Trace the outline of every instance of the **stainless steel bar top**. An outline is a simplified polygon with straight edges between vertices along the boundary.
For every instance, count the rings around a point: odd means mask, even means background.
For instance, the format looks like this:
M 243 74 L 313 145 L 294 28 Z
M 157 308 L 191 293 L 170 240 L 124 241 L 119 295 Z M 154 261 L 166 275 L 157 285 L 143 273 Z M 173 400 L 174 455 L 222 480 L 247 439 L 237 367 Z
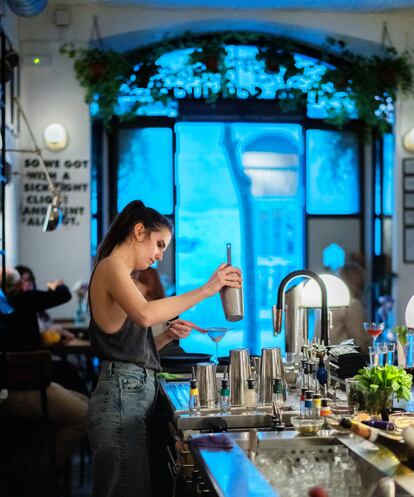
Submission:
M 386 449 L 370 442 L 354 434 L 341 434 L 330 431 L 325 435 L 301 437 L 294 431 L 282 432 L 257 432 L 258 440 L 258 453 L 277 451 L 278 457 L 295 452 L 299 455 L 310 449 L 317 450 L 339 444 L 348 448 L 358 460 L 358 466 L 362 468 L 363 479 L 362 484 L 367 490 L 383 476 L 387 475 L 393 478 L 397 486 L 396 496 L 414 496 L 414 472 L 410 470 L 399 462 L 395 455 Z M 252 497 L 265 496 L 274 497 L 279 495 L 264 478 L 258 468 L 250 461 L 245 453 L 249 443 L 249 432 L 232 432 L 225 435 L 234 441 L 234 446 L 228 450 L 214 450 L 190 446 L 193 455 L 199 468 L 208 476 L 210 484 L 214 489 L 218 497 Z M 193 433 L 190 438 L 196 438 L 203 435 Z M 207 436 L 221 436 L 218 434 L 211 434 Z
M 236 442 L 231 449 L 227 450 L 212 451 L 211 449 L 197 448 L 192 450 L 197 466 L 203 470 L 208 477 L 211 485 L 216 493 L 220 497 L 279 497 L 279 495 L 266 480 L 261 473 L 247 457 Z M 194 435 L 195 438 L 200 435 Z
M 215 431 L 211 428 L 215 418 L 220 418 L 221 421 L 226 423 L 227 429 L 271 428 L 272 424 L 272 405 L 258 405 L 256 412 L 247 412 L 245 408 L 235 406 L 230 408 L 229 412 L 223 413 L 219 407 L 215 408 L 202 408 L 199 414 L 191 414 L 188 409 L 189 389 L 188 382 L 168 382 L 162 379 L 160 383 L 161 390 L 167 400 L 177 429 L 184 430 Z M 296 396 L 288 396 L 286 408 L 282 412 L 282 420 L 287 424 L 291 417 L 299 414 L 299 405 Z

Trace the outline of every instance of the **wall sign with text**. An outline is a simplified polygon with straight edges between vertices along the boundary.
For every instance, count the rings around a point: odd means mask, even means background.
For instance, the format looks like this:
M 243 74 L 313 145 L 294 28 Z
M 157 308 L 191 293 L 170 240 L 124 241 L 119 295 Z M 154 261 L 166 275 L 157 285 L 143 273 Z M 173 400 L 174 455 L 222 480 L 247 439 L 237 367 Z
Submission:
M 48 169 L 49 174 L 55 186 L 59 187 L 62 195 L 63 203 L 63 219 L 62 224 L 68 226 L 79 226 L 80 218 L 85 214 L 88 203 L 89 187 L 89 160 L 45 160 L 45 164 Z M 25 159 L 23 166 L 23 173 L 21 219 L 22 224 L 29 226 L 42 227 L 47 208 L 52 200 L 52 196 L 49 191 L 45 173 L 43 171 L 38 159 Z

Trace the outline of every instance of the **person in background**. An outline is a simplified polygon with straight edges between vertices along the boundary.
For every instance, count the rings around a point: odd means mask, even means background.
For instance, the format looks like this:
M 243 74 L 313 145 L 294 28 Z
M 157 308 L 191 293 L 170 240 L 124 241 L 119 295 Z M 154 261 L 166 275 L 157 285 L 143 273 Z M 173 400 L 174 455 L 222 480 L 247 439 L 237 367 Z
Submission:
M 101 369 L 97 386 L 91 397 L 87 421 L 88 435 L 93 457 L 93 497 L 152 497 L 148 440 L 148 423 L 155 397 L 157 386 L 156 374 L 160 369 L 158 350 L 173 340 L 187 337 L 192 329 L 205 331 L 190 322 L 173 324 L 154 338 L 150 330 L 151 326 L 168 321 L 200 302 L 216 294 L 224 286 L 241 287 L 241 274 L 239 269 L 222 263 L 204 285 L 182 295 L 147 301 L 137 287 L 131 275 L 137 271 L 144 270 L 161 259 L 172 238 L 173 229 L 169 221 L 155 210 L 145 206 L 141 201 L 132 201 L 116 217 L 98 249 L 96 264 L 91 277 L 89 292 L 91 321 L 89 326 L 92 349 L 101 362 Z
M 47 319 L 51 321 L 46 312 L 47 309 L 66 303 L 71 299 L 71 292 L 60 278 L 47 283 L 48 290 L 44 291 L 37 288 L 33 272 L 27 266 L 16 266 L 21 279 L 9 291 L 7 297 L 15 312 L 6 317 L 6 343 L 7 350 L 35 350 L 44 346 L 39 324 L 39 313 L 43 318 L 43 323 Z M 53 355 L 52 366 L 52 379 L 61 386 L 88 396 L 89 392 L 84 381 L 80 376 L 76 368 L 69 362 Z M 55 324 L 55 329 L 66 343 L 70 342 L 75 336 Z
M 52 330 L 59 334 L 64 342 L 68 343 L 76 337 L 70 332 L 54 322 L 46 311 L 46 310 L 38 311 L 37 318 L 38 318 L 39 330 L 41 333 Z M 14 268 L 19 272 L 21 280 L 21 289 L 24 291 L 32 291 L 37 290 L 36 280 L 33 271 L 29 267 L 22 265 L 18 265 Z M 50 290 L 49 285 L 54 283 L 51 282 L 47 285 Z
M 333 312 L 333 327 L 330 332 L 330 344 L 337 344 L 344 340 L 353 338 L 355 345 L 360 346 L 360 352 L 367 355 L 368 353 L 368 346 L 371 345 L 371 337 L 363 330 L 363 324 L 367 319 L 366 312 L 363 305 L 363 300 L 365 284 L 365 270 L 358 260 L 351 257 L 347 263 L 338 270 L 338 277 L 344 281 L 349 289 L 351 298 L 349 307 L 341 309 L 335 309 Z
M 14 308 L 14 312 L 1 318 L 6 320 L 6 335 L 1 337 L 1 348 L 11 351 L 32 350 L 40 348 L 41 343 L 37 325 L 36 310 L 45 308 L 53 302 L 57 305 L 62 301 L 67 301 L 70 294 L 64 287 L 57 295 L 53 294 L 60 285 L 54 283 L 49 295 L 34 294 L 33 299 L 25 299 L 30 292 L 22 292 L 20 275 L 15 269 L 6 268 L 6 290 L 8 301 Z M 81 440 L 85 433 L 85 420 L 88 403 L 88 398 L 80 393 L 68 390 L 61 385 L 52 381 L 47 390 L 48 411 L 50 419 L 56 427 L 56 461 L 58 469 L 65 463 L 79 446 Z M 0 410 L 23 420 L 41 417 L 41 402 L 38 390 L 28 391 L 15 391 L 9 390 L 7 399 L 1 402 Z M 40 453 L 40 461 L 45 473 L 49 470 L 47 466 L 47 456 L 44 461 Z M 19 326 L 25 326 L 29 328 L 20 330 Z M 2 272 L 0 268 L 0 278 Z
M 158 272 L 155 268 L 150 267 L 143 271 L 138 271 L 132 275 L 132 277 L 136 283 L 137 287 L 145 298 L 149 301 L 161 299 L 166 297 L 164 288 L 160 278 Z M 179 340 L 174 340 L 159 350 L 159 354 L 183 354 L 184 350 L 179 345 Z M 168 326 L 172 326 L 176 323 L 185 321 L 176 319 L 168 323 L 154 324 L 156 325 L 151 326 L 151 330 L 154 337 L 164 332 Z

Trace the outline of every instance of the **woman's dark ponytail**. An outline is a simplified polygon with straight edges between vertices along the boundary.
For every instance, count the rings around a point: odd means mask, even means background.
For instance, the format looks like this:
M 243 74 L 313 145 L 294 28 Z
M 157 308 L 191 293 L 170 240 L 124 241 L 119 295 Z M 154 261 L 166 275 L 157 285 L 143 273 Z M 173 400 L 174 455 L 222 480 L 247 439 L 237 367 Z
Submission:
M 151 208 L 145 206 L 143 202 L 139 200 L 135 200 L 126 205 L 122 211 L 116 217 L 98 248 L 95 263 L 96 265 L 102 260 L 110 255 L 115 246 L 125 241 L 130 234 L 137 223 L 142 223 L 148 233 L 160 230 L 166 227 L 173 235 L 173 227 L 169 220 L 157 211 Z

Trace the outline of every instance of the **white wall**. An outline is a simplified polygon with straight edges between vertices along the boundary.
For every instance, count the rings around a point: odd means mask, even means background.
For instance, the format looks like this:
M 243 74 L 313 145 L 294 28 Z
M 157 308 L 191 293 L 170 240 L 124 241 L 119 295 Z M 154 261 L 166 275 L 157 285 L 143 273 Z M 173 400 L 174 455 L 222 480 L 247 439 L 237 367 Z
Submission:
M 71 62 L 57 52 L 64 42 L 72 41 L 78 44 L 88 43 L 91 35 L 94 15 L 98 15 L 100 31 L 103 37 L 126 34 L 124 48 L 159 39 L 162 35 L 179 33 L 186 28 L 212 30 L 234 27 L 254 29 L 293 36 L 315 43 L 322 43 L 326 35 L 360 37 L 362 32 L 366 41 L 380 43 L 383 23 L 387 21 L 393 45 L 399 50 L 412 47 L 414 35 L 413 29 L 414 11 L 388 14 L 359 14 L 311 12 L 215 10 L 151 9 L 130 7 L 77 6 L 72 9 L 72 21 L 68 28 L 59 28 L 53 25 L 54 6 L 49 6 L 44 13 L 34 18 L 18 20 L 22 55 L 38 54 L 48 56 L 50 65 L 43 67 L 23 66 L 23 101 L 38 140 L 45 124 L 51 120 L 60 121 L 68 128 L 71 140 L 67 150 L 55 156 L 61 159 L 88 159 L 90 154 L 88 109 L 83 102 L 83 91 L 74 78 Z M 19 257 L 21 262 L 33 266 L 42 284 L 49 278 L 61 276 L 71 284 L 76 280 L 87 278 L 89 271 L 89 219 L 84 215 L 80 225 L 74 228 L 65 228 L 50 234 L 44 234 L 37 228 L 24 226 L 20 228 L 21 242 Z M 414 265 L 403 265 L 401 245 L 401 207 L 399 202 L 401 190 L 400 165 L 403 154 L 400 145 L 400 134 L 414 125 L 412 116 L 414 101 L 401 105 L 397 124 L 396 181 L 396 213 L 397 221 L 394 225 L 394 269 L 399 275 L 397 294 L 398 302 L 398 321 L 402 320 L 402 310 L 414 290 Z M 68 308 L 61 307 L 57 312 L 61 315 L 68 315 Z

